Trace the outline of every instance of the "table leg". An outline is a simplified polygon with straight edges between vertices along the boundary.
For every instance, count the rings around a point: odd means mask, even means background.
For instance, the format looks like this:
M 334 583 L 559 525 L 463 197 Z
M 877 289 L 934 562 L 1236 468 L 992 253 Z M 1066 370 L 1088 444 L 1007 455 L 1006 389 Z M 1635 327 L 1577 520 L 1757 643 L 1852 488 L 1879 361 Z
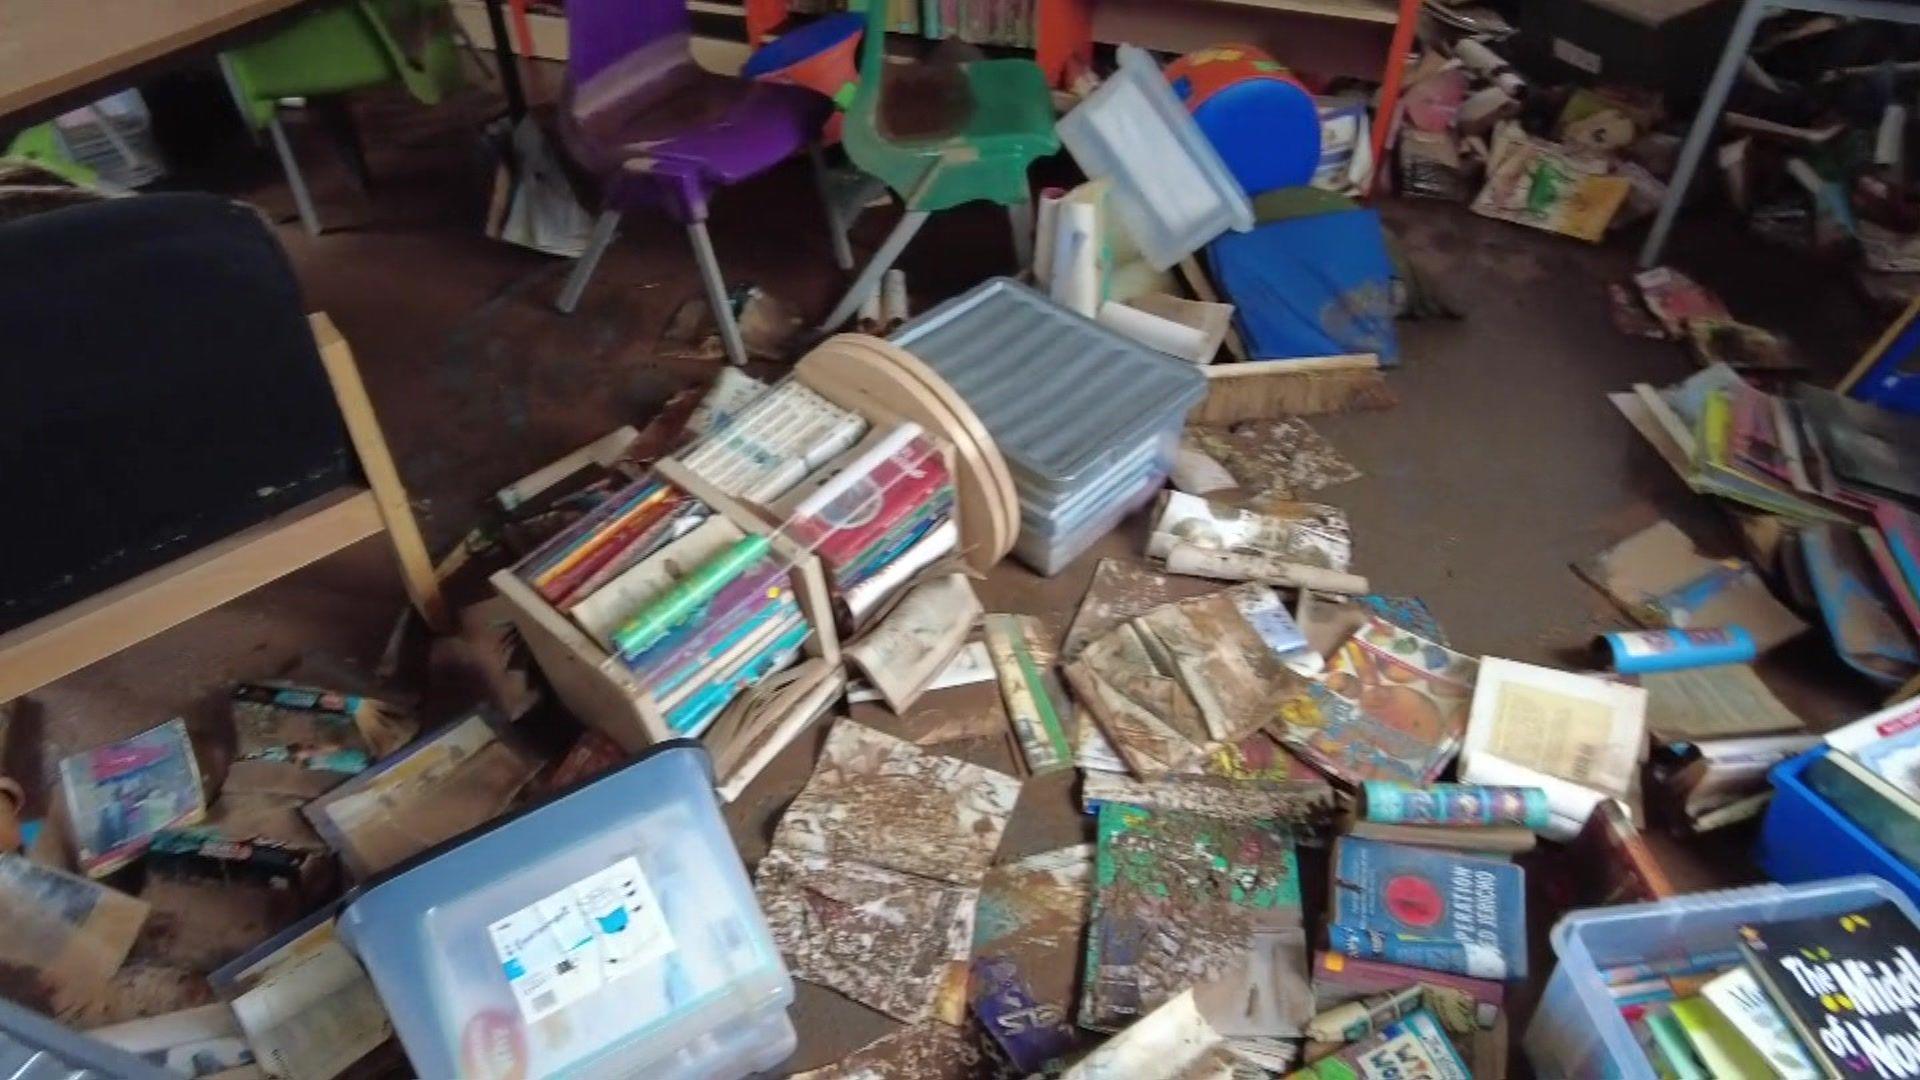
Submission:
M 517 57 L 508 34 L 503 9 L 504 0 L 485 0 L 485 6 L 502 88 L 507 104 L 507 116 L 512 125 L 517 125 L 527 112 L 527 106 L 520 78 Z
M 1375 115 L 1371 144 L 1373 159 L 1373 170 L 1367 181 L 1366 193 L 1376 192 L 1382 173 L 1389 167 L 1386 155 L 1387 144 L 1402 87 L 1404 71 L 1423 6 L 1423 0 L 1400 0 L 1398 16 L 1386 63 L 1379 105 Z
M 1717 124 L 1720 113 L 1748 50 L 1757 25 L 1769 6 L 1768 0 L 1745 0 L 1688 134 L 1654 222 L 1638 256 L 1638 265 L 1645 269 L 1659 262 L 1669 232 Z

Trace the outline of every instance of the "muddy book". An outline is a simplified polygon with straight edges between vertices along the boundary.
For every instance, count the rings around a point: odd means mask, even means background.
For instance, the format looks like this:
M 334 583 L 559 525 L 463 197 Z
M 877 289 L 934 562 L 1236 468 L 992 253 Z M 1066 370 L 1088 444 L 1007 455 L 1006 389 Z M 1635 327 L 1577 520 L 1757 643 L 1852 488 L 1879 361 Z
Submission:
M 1110 801 L 1099 812 L 1093 908 L 1087 941 L 1079 1025 L 1095 1030 L 1116 1032 L 1188 989 L 1222 1008 L 1209 1010 L 1210 1020 L 1227 1036 L 1299 1037 L 1312 1014 L 1297 862 L 1289 830 L 1270 821 L 1230 821 L 1192 813 L 1154 811 Z

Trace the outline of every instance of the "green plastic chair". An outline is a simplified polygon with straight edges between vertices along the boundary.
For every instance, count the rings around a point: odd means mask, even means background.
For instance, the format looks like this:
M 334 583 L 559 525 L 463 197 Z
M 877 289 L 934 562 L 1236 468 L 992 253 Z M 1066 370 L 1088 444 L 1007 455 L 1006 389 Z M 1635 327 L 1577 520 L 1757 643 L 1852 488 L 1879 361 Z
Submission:
M 286 98 L 336 95 L 399 81 L 421 104 L 435 105 L 465 82 L 446 0 L 356 0 L 306 15 L 269 38 L 221 54 L 221 66 L 241 114 L 252 131 L 266 130 L 286 175 L 302 222 L 310 234 L 318 236 L 322 228 L 308 188 L 279 117 L 279 102 Z M 419 40 L 411 49 L 401 41 L 402 34 Z
M 93 169 L 77 160 L 72 154 L 54 122 L 50 121 L 21 131 L 0 153 L 0 157 L 22 159 L 30 161 L 76 185 L 88 187 L 98 186 L 99 178 Z
M 1059 150 L 1050 91 L 1040 67 L 1026 59 L 983 60 L 961 64 L 947 100 L 933 103 L 935 114 L 909 132 L 890 132 L 886 96 L 886 0 L 865 2 L 868 26 L 862 45 L 859 87 L 846 113 L 843 145 L 853 165 L 887 185 L 904 201 L 905 214 L 820 328 L 830 333 L 852 317 L 932 213 L 981 199 L 1008 207 L 1019 264 L 1030 262 L 1033 211 L 1027 174 L 1032 162 Z

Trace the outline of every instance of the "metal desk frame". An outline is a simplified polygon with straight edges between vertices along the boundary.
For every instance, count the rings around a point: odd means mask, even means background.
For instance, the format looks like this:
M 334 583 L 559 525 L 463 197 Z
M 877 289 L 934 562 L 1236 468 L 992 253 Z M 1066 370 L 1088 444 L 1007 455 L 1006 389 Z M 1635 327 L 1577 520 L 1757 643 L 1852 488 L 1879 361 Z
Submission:
M 1761 19 L 1772 11 L 1801 11 L 1920 25 L 1920 4 L 1898 0 L 1744 0 L 1727 42 L 1683 146 L 1676 169 L 1656 217 L 1637 259 L 1642 268 L 1658 264 L 1679 208 L 1699 166 Z

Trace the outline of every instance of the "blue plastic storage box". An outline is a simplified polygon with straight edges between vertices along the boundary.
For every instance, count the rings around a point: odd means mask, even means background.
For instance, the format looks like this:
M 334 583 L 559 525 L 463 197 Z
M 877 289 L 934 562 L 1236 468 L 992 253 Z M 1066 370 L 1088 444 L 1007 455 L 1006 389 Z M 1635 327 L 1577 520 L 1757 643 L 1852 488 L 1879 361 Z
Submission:
M 1851 874 L 1872 874 L 1895 885 L 1910 898 L 1920 903 L 1920 874 L 1861 829 L 1851 819 L 1804 783 L 1804 771 L 1830 751 L 1824 744 L 1774 767 L 1769 774 L 1776 792 L 1765 817 L 1755 859 L 1772 879 L 1785 883 L 1805 882 Z
M 1587 909 L 1570 913 L 1554 926 L 1549 939 L 1559 959 L 1522 1043 L 1527 1056 L 1540 1077 L 1658 1080 L 1628 1025 L 1620 1015 L 1601 973 L 1603 968 L 1644 961 L 1673 960 L 1736 949 L 1741 925 L 1836 914 L 1890 900 L 1919 922 L 1912 901 L 1898 889 L 1877 877 L 1856 876 L 1790 886 L 1775 884 L 1689 895 L 1655 903 Z

